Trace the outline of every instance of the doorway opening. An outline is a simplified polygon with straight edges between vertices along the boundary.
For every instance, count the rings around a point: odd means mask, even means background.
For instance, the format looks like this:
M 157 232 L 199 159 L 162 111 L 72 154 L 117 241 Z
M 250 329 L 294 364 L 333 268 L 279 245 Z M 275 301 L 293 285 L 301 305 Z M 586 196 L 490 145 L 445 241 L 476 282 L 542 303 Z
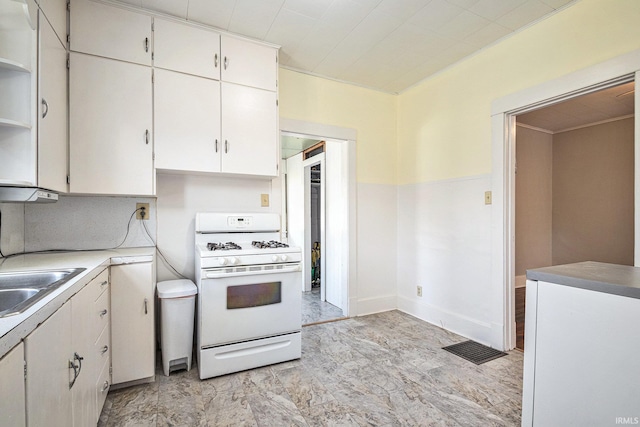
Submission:
M 634 82 L 632 81 L 580 96 L 516 116 L 515 147 L 516 166 L 515 175 L 515 300 L 516 348 L 524 350 L 524 315 L 526 307 L 526 271 L 530 269 L 586 261 L 593 261 L 625 265 L 634 265 Z
M 347 159 L 345 142 L 328 139 L 282 132 L 281 137 L 282 156 L 285 161 L 283 199 L 285 217 L 283 225 L 290 244 L 302 248 L 303 255 L 302 312 L 302 324 L 306 325 L 346 318 L 348 301 L 343 297 L 348 294 L 347 282 L 345 278 L 344 258 L 349 256 L 342 244 L 344 237 L 342 232 L 349 204 L 345 188 Z

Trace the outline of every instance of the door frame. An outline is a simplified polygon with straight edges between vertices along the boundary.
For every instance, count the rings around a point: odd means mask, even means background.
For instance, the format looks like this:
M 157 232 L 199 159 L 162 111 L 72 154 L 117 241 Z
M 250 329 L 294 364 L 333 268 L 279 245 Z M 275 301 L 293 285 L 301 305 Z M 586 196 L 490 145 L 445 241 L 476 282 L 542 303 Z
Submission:
M 604 62 L 528 88 L 493 101 L 491 111 L 492 141 L 492 198 L 493 204 L 491 224 L 492 245 L 491 250 L 491 280 L 493 292 L 493 305 L 502 312 L 502 337 L 494 335 L 493 340 L 497 343 L 501 343 L 504 350 L 515 349 L 516 339 L 515 316 L 515 142 L 515 119 L 516 115 L 537 109 L 605 88 L 640 79 L 640 49 Z M 634 265 L 640 267 L 640 114 L 635 114 L 634 142 L 635 170 L 634 206 L 635 212 Z M 635 98 L 635 111 L 640 111 L 640 97 L 636 91 Z
M 354 316 L 357 312 L 357 263 L 356 226 L 357 210 L 356 177 L 356 142 L 357 134 L 355 129 L 297 120 L 280 118 L 280 134 L 285 133 L 322 140 L 328 140 L 342 141 L 346 146 L 345 150 L 347 169 L 346 174 L 347 178 L 343 183 L 343 189 L 342 194 L 346 197 L 347 215 L 342 245 L 344 249 L 343 253 L 341 279 L 343 283 L 342 290 L 342 308 L 344 316 L 349 317 Z

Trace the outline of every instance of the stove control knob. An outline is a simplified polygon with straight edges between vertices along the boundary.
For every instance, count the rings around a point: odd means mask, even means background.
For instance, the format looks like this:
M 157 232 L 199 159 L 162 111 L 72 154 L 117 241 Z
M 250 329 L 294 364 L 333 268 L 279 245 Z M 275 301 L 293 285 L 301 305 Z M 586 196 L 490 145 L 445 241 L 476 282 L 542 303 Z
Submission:
M 279 259 L 278 255 L 273 255 L 272 257 L 272 261 L 275 262 L 277 262 Z
M 281 255 L 281 257 L 282 261 L 286 261 L 288 258 L 288 256 L 286 255 Z
M 219 258 L 219 264 L 222 265 L 226 265 L 228 262 L 229 261 L 225 258 Z
M 230 261 L 231 266 L 232 265 L 236 265 L 240 263 L 240 260 L 236 257 L 232 257 Z

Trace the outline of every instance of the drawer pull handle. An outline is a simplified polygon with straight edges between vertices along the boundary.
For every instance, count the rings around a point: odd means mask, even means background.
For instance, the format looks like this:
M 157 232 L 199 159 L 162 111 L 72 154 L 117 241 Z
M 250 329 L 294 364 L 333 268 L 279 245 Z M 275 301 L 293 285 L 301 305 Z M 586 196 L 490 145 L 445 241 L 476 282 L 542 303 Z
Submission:
M 104 317 L 108 313 L 107 309 L 105 309 L 100 312 L 100 317 Z
M 225 55 L 224 60 L 224 67 L 225 71 L 227 69 L 228 65 L 229 62 L 227 57 Z
M 108 281 L 107 280 L 103 281 L 100 285 L 102 287 L 103 287 L 108 284 Z
M 103 392 L 107 391 L 109 387 L 109 383 L 108 380 L 106 380 L 103 385 L 102 389 L 99 391 Z
M 148 52 L 149 50 L 149 38 L 145 38 L 145 42 L 144 44 L 145 48 L 145 52 Z
M 102 348 L 101 353 L 101 354 L 105 354 L 108 350 L 109 349 L 107 345 L 106 345 Z
M 49 108 L 48 104 L 46 100 L 47 99 L 42 98 L 41 102 L 43 107 L 42 117 L 43 119 L 47 116 Z
M 82 363 L 83 357 L 81 357 L 78 353 L 74 353 L 74 355 L 73 360 L 69 360 L 69 368 L 72 369 L 74 374 L 72 379 L 69 384 L 69 389 L 71 389 L 72 388 L 81 372 L 82 367 Z M 74 363 L 78 360 L 78 364 Z
M 148 314 L 148 301 L 146 297 L 144 300 L 144 305 L 145 315 Z
M 216 53 L 214 57 L 214 65 L 216 69 L 218 66 L 218 54 Z

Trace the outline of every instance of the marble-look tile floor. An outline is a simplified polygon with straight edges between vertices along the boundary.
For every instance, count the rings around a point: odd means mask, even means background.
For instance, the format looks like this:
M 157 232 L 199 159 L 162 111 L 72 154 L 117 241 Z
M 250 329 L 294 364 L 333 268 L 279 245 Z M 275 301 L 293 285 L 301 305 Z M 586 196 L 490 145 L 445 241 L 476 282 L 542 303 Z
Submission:
M 308 292 L 302 292 L 302 324 L 305 325 L 313 323 L 336 319 L 344 317 L 343 313 L 341 309 L 327 302 L 320 300 L 320 288 L 317 287 Z
M 109 392 L 99 426 L 415 426 L 520 426 L 523 352 L 513 351 L 506 356 L 477 366 L 440 348 L 466 339 L 398 311 L 391 311 L 335 322 L 320 324 L 303 328 L 302 359 L 201 381 L 196 370 L 176 372 L 165 378 L 159 369 L 156 383 Z

